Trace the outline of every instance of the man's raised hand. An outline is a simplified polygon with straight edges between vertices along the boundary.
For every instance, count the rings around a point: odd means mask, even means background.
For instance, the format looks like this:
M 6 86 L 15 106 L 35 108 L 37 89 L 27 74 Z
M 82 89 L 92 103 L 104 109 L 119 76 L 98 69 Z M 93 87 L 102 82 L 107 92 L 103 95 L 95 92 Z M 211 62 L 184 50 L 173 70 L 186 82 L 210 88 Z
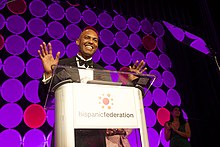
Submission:
M 52 76 L 52 65 L 58 65 L 60 54 L 60 52 L 57 52 L 55 59 L 54 58 L 52 52 L 52 47 L 51 43 L 47 43 L 49 44 L 47 46 L 45 42 L 43 42 L 40 46 L 40 50 L 38 50 L 38 52 L 39 56 L 42 61 L 43 66 L 45 73 L 45 78 L 47 78 L 51 76 Z

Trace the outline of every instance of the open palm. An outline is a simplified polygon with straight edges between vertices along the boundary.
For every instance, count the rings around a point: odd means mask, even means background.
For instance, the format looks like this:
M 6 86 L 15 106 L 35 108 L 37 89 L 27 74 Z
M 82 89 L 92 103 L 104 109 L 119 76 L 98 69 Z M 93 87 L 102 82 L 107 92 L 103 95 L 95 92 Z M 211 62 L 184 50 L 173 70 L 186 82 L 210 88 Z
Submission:
M 60 54 L 60 52 L 57 53 L 55 59 L 53 56 L 52 51 L 52 47 L 50 43 L 48 43 L 48 47 L 44 41 L 40 46 L 41 50 L 38 50 L 38 52 L 39 56 L 42 61 L 43 66 L 45 73 L 46 77 L 48 77 L 52 75 L 52 66 L 54 65 L 58 65 Z

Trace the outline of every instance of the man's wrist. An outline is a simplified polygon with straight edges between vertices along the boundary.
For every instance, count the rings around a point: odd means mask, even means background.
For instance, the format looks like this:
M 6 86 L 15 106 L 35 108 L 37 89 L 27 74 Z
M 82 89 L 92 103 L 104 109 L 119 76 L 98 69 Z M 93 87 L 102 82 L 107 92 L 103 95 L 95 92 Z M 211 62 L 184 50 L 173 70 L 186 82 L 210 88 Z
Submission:
M 46 73 L 45 71 L 44 75 L 46 80 L 47 79 L 49 78 L 52 77 L 52 73 Z

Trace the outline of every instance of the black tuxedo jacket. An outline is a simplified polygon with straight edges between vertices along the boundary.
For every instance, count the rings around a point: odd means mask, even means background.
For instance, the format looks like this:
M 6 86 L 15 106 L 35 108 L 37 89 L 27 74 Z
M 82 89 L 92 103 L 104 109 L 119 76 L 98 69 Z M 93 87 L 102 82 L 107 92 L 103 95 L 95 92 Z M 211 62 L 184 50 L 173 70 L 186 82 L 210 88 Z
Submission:
M 75 131 L 75 146 L 78 147 L 104 147 L 106 146 L 105 137 L 105 130 L 89 129 L 78 129 L 76 130 Z M 44 105 L 47 95 L 49 88 L 50 83 L 46 84 L 45 85 L 42 81 L 42 79 L 40 79 L 38 90 L 39 97 L 41 101 L 41 104 Z M 77 80 L 79 76 L 79 74 L 75 74 L 78 72 L 74 72 L 74 75 L 70 75 L 70 78 L 67 70 L 67 74 L 65 67 L 64 69 L 60 68 L 62 69 L 58 69 L 57 74 L 60 74 L 61 78 L 60 80 L 60 77 L 54 77 L 58 79 L 53 79 L 55 82 L 55 84 L 60 82 L 58 81 L 61 80 L 65 80 L 65 78 L 69 78 L 72 79 L 74 82 L 74 78 Z M 69 58 L 63 59 L 59 61 L 59 65 L 77 67 L 76 57 L 71 57 L 73 58 Z M 103 67 L 98 64 L 94 63 L 93 64 L 93 68 L 98 69 L 104 69 Z M 51 146 L 54 146 L 54 136 L 53 134 Z M 52 93 L 48 96 L 53 96 L 53 93 Z M 94 72 L 94 75 L 101 75 L 99 74 L 95 74 Z M 101 77 L 97 77 L 95 78 L 99 78 Z

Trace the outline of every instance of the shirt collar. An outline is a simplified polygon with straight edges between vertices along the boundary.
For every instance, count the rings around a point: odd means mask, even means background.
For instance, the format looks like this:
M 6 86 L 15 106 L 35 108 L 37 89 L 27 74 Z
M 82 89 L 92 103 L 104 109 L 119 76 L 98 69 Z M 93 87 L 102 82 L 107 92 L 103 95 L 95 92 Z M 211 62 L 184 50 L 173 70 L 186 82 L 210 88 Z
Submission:
M 81 55 L 77 54 L 78 57 L 82 60 L 86 61 L 91 60 L 92 60 L 92 57 L 91 57 L 88 59 L 87 60 L 82 57 Z M 76 58 L 77 62 L 79 59 L 77 58 Z

